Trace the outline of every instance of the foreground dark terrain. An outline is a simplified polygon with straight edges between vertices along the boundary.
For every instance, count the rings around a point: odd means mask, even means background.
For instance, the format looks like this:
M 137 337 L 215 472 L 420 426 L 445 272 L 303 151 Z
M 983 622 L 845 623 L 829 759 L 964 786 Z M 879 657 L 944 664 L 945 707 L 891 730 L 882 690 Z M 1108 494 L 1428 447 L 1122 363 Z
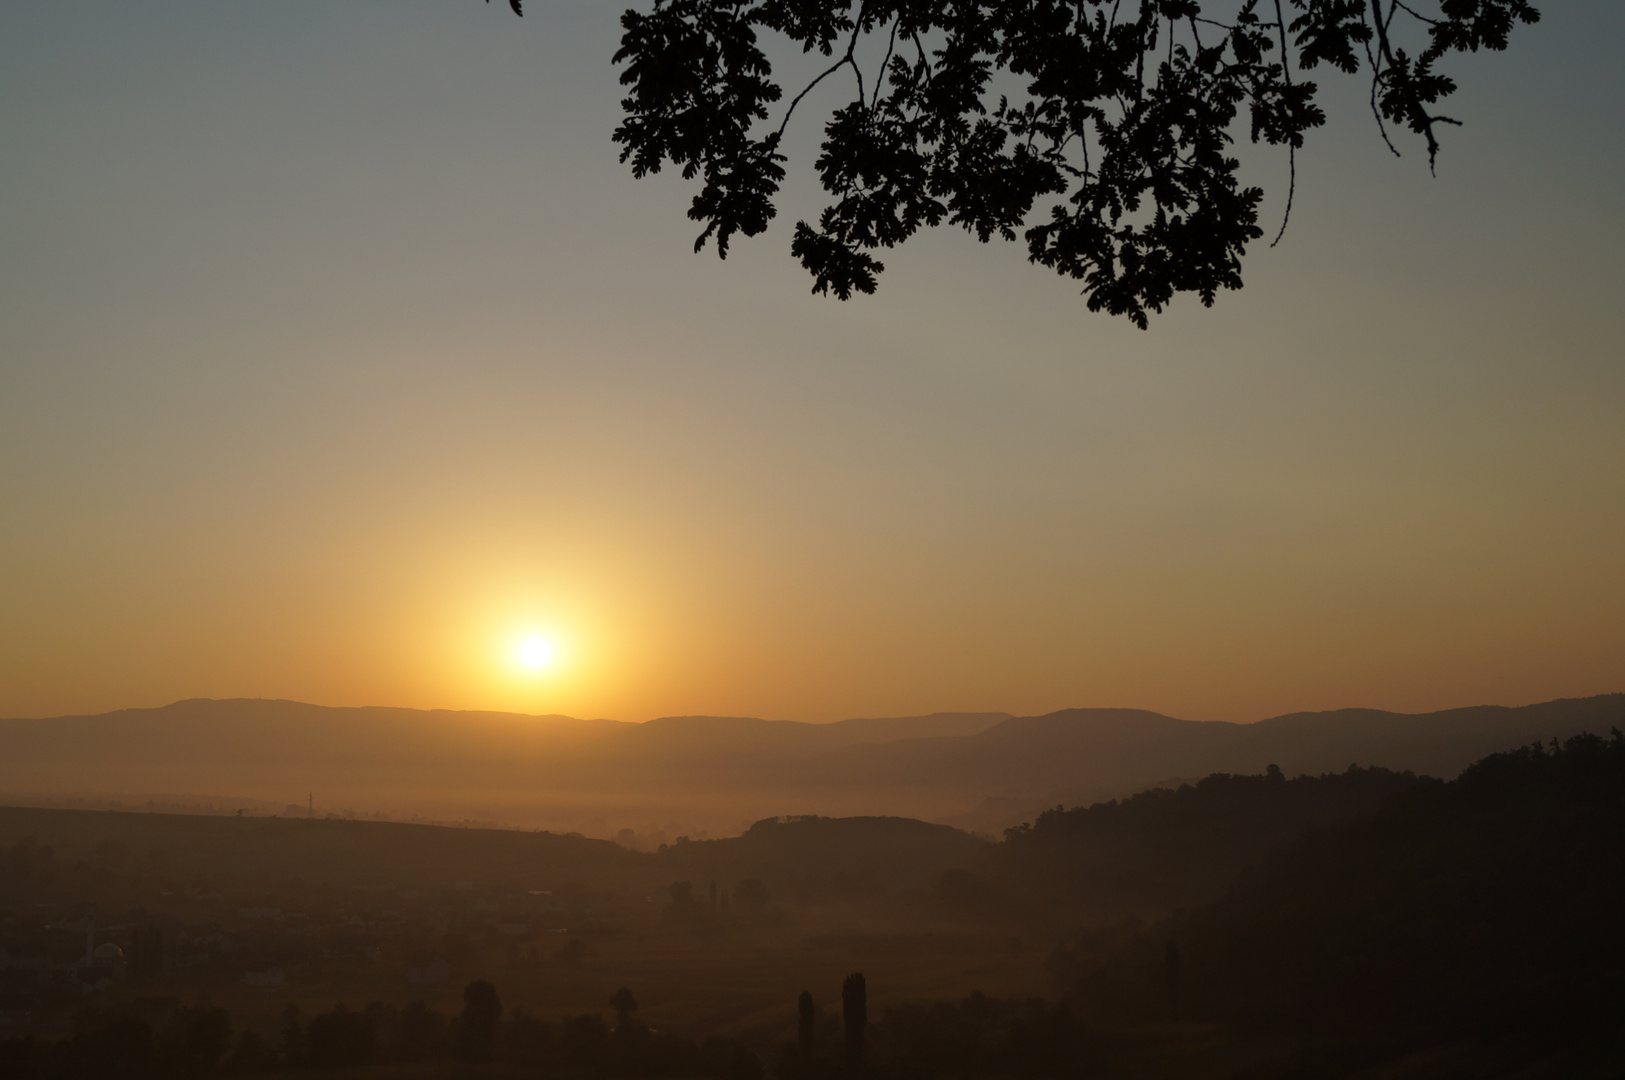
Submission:
M 732 840 L 681 840 L 650 853 L 580 836 L 324 819 L 0 808 L 0 1077 L 202 1077 L 220 1075 L 717 1077 L 723 1080 L 1004 1076 L 1332 1077 L 1617 1076 L 1624 1067 L 1625 741 L 1616 730 L 1490 755 L 1450 782 L 1370 766 L 1317 775 L 1226 774 L 1113 802 L 1046 812 L 995 843 L 949 827 L 900 818 L 768 818 Z

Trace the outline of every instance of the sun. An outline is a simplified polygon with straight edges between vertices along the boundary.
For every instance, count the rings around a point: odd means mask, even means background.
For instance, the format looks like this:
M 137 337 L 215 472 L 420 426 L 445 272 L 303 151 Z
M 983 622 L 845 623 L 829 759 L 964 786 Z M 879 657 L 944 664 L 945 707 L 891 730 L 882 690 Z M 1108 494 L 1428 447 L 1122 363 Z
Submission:
M 551 667 L 557 661 L 559 651 L 554 641 L 541 637 L 526 637 L 519 642 L 516 648 L 515 655 L 520 666 L 530 671 L 541 671 Z

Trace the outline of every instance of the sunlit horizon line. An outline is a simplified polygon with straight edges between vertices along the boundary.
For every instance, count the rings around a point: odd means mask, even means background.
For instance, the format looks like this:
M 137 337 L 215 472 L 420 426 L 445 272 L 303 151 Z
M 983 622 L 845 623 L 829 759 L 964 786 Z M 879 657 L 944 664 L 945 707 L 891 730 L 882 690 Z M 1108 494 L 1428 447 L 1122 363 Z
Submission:
M 1467 708 L 1496 708 L 1515 709 L 1558 702 L 1625 696 L 1625 689 L 1586 694 L 1568 694 L 1515 703 L 1478 700 L 1469 705 L 1449 705 L 1417 711 L 1357 705 L 1291 709 L 1248 720 L 1192 720 L 1145 706 L 1104 706 L 1074 705 L 1034 712 L 1014 712 L 998 709 L 944 709 L 807 720 L 778 719 L 747 714 L 690 712 L 664 713 L 638 720 L 554 712 L 528 712 L 514 709 L 376 704 L 364 705 L 332 705 L 284 697 L 245 695 L 228 697 L 194 696 L 174 699 L 159 705 L 134 705 L 93 712 L 76 712 L 45 715 L 0 717 L 0 722 L 86 718 L 127 712 L 158 711 L 192 703 L 267 702 L 327 710 L 362 711 L 371 709 L 429 714 L 438 713 L 633 725 L 676 719 L 748 720 L 774 724 L 799 724 L 825 726 L 857 720 L 878 720 L 991 713 L 1009 719 L 1030 719 L 1071 711 L 1112 712 L 1138 712 L 1189 723 L 1219 723 L 1246 726 L 1287 716 L 1325 714 L 1349 711 L 1372 711 L 1398 716 L 1422 717 Z

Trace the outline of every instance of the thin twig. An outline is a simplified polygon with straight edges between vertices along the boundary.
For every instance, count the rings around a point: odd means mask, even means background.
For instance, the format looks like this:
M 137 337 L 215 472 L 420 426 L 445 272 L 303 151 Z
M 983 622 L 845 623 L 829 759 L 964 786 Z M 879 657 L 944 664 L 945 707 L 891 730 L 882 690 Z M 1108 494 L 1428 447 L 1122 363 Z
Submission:
M 853 32 L 849 42 L 845 57 L 846 62 L 850 64 L 854 72 L 858 86 L 858 102 L 860 106 L 865 104 L 866 95 L 861 69 L 855 61 L 855 46 L 862 32 L 867 2 L 861 4 L 854 20 Z
M 1373 77 L 1370 98 L 1370 106 L 1381 137 L 1388 148 L 1395 157 L 1402 156 L 1389 137 L 1384 119 L 1378 105 L 1377 95 L 1381 80 L 1381 71 L 1379 58 L 1372 53 L 1369 42 L 1365 42 L 1363 46 L 1373 70 Z
M 1277 236 L 1270 246 L 1276 247 L 1283 238 L 1289 222 L 1295 195 L 1295 144 L 1290 137 L 1288 141 L 1289 155 L 1289 192 L 1282 223 Z M 1280 0 L 1275 0 L 1278 30 L 1282 51 L 1282 69 L 1284 81 L 1289 91 L 1293 87 L 1290 71 L 1290 58 L 1283 11 Z
M 880 94 L 884 81 L 885 73 L 893 53 L 896 41 L 897 31 L 901 21 L 901 15 L 899 15 L 893 24 L 888 43 L 887 51 L 883 60 L 876 78 L 874 96 L 871 105 L 871 112 L 877 107 Z
M 848 58 L 844 57 L 818 76 L 793 99 L 778 130 L 778 135 L 782 136 L 795 109 L 802 99 L 824 79 L 847 63 Z
M 1399 2 L 1396 6 L 1405 11 L 1420 21 L 1434 26 L 1443 25 L 1442 21 L 1430 18 L 1421 14 L 1406 4 Z
M 1270 246 L 1273 248 L 1279 244 L 1283 238 L 1289 222 L 1295 194 L 1295 146 L 1289 141 L 1289 190 L 1286 208 L 1281 226 L 1277 236 Z
M 795 109 L 802 99 L 824 79 L 845 65 L 850 64 L 856 69 L 853 55 L 857 38 L 861 30 L 862 7 L 854 23 L 853 34 L 843 57 L 818 76 L 793 99 L 778 130 L 778 136 L 782 136 Z M 861 100 L 861 72 L 859 72 L 860 94 Z

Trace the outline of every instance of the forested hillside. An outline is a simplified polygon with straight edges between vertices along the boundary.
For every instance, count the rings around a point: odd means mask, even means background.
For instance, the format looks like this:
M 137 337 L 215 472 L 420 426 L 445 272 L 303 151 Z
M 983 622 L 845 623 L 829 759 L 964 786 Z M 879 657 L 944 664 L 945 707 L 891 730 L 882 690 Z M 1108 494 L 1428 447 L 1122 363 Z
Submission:
M 1619 1017 L 1625 1014 L 1625 768 L 1625 737 L 1616 729 L 1609 739 L 1590 734 L 1489 756 L 1451 783 L 1417 785 L 1390 798 L 1378 812 L 1311 834 L 1242 875 L 1227 896 L 1115 949 L 1102 937 L 1056 959 L 1084 1006 L 1100 1015 L 1181 1017 L 1315 1033 L 1337 1054 L 1351 1055 L 1460 1043 L 1503 1063 L 1570 1053 L 1622 1063 Z
M 1215 899 L 1226 891 L 1237 872 L 1310 831 L 1371 813 L 1394 794 L 1440 783 L 1411 773 L 1352 766 L 1343 773 L 1289 778 L 1273 764 L 1261 775 L 1214 774 L 1176 789 L 1154 789 L 1129 798 L 1070 809 L 1057 808 L 1044 812 L 1031 824 L 1007 829 L 1003 843 L 980 851 L 975 870 L 999 892 L 1038 906 L 1070 908 L 1076 918 L 1095 920 L 1158 913 Z

